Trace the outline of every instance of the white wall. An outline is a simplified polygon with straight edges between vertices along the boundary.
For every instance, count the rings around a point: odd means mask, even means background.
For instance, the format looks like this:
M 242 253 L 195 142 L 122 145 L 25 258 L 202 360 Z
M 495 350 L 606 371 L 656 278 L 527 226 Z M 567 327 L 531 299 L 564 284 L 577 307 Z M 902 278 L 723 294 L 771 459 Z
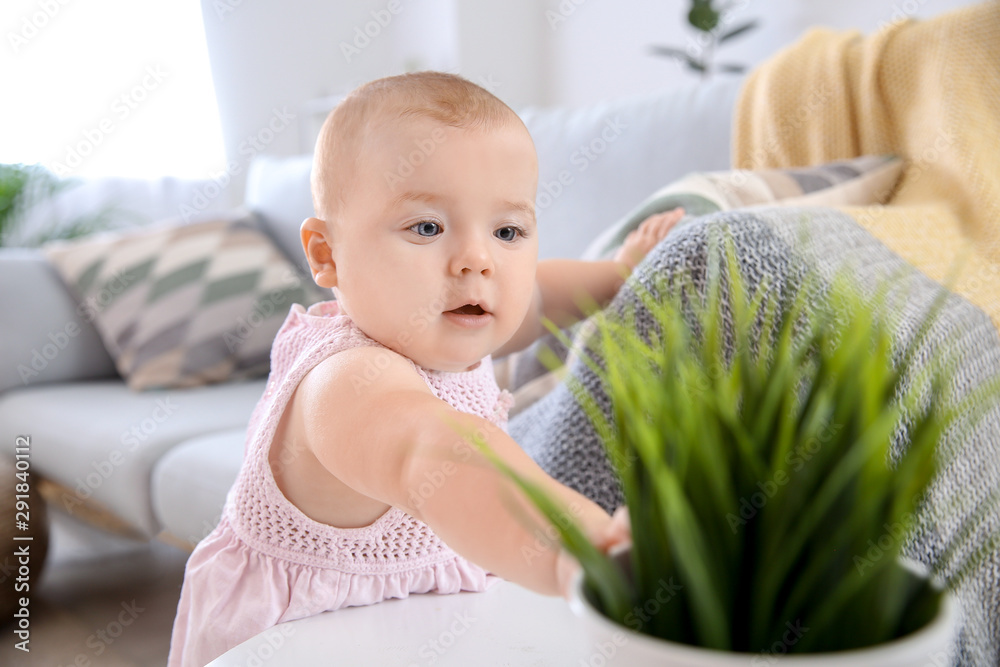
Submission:
M 487 87 L 517 110 L 530 106 L 579 105 L 691 81 L 692 75 L 672 61 L 648 54 L 649 44 L 696 47 L 695 34 L 685 23 L 688 0 L 376 0 L 279 2 L 275 0 L 200 0 L 233 186 L 228 191 L 233 203 L 240 201 L 247 163 L 259 151 L 286 156 L 310 151 L 316 130 L 335 98 L 366 80 L 410 70 L 429 68 L 455 71 Z M 718 59 L 754 66 L 797 38 L 808 26 L 823 24 L 842 29 L 857 27 L 866 32 L 907 15 L 928 17 L 969 3 L 973 0 L 843 0 L 834 3 L 811 0 L 734 0 L 730 25 L 756 17 L 762 26 L 720 49 Z
M 535 0 L 513 0 L 503 3 L 449 0 L 355 0 L 351 2 L 306 1 L 293 4 L 276 1 L 201 0 L 213 76 L 229 159 L 241 165 L 264 143 L 268 153 L 291 154 L 310 151 L 316 129 L 335 98 L 367 80 L 417 69 L 440 69 L 459 72 L 489 88 L 515 108 L 539 102 L 545 96 L 544 85 L 542 16 Z M 294 123 L 271 136 L 268 129 L 276 110 L 296 115 Z
M 696 49 L 698 33 L 686 23 L 686 14 L 690 5 L 686 0 L 619 0 L 546 0 L 545 5 L 556 14 L 546 25 L 551 57 L 548 68 L 550 98 L 538 102 L 577 105 L 648 90 L 654 86 L 669 86 L 698 77 L 671 60 L 648 54 L 648 46 L 657 44 Z M 726 17 L 732 27 L 751 19 L 760 20 L 757 29 L 737 37 L 717 50 L 716 59 L 754 66 L 793 41 L 809 27 L 822 25 L 844 30 L 855 28 L 867 33 L 907 16 L 928 17 L 966 5 L 975 4 L 975 0 L 840 0 L 833 2 L 810 0 L 732 0 L 733 11 Z
M 303 152 L 301 135 L 311 126 L 306 103 L 315 98 L 341 93 L 350 86 L 392 71 L 396 55 L 392 40 L 383 35 L 362 44 L 358 54 L 343 55 L 338 47 L 340 41 L 353 42 L 352 28 L 373 19 L 368 12 L 384 10 L 384 1 L 364 0 L 349 3 L 314 1 L 294 6 L 274 0 L 236 3 L 231 0 L 202 0 L 202 12 L 230 172 L 235 185 L 228 194 L 238 200 L 248 163 L 256 153 L 293 154 Z

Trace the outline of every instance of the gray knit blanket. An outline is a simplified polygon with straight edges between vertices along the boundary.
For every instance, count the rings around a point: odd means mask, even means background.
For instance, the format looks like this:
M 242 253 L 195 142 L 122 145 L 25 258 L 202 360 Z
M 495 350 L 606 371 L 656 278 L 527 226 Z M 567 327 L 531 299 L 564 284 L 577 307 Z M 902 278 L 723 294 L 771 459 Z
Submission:
M 655 279 L 687 274 L 698 288 L 704 290 L 709 253 L 709 238 L 722 231 L 731 235 L 740 267 L 751 292 L 766 278 L 771 290 L 792 290 L 807 271 L 827 283 L 836 273 L 847 270 L 864 294 L 873 295 L 877 285 L 887 280 L 903 281 L 906 300 L 900 303 L 898 352 L 907 348 L 942 287 L 911 267 L 843 212 L 824 208 L 761 208 L 723 212 L 696 218 L 672 231 L 647 257 L 607 309 L 614 314 L 635 307 L 638 327 L 649 326 L 651 318 L 635 292 L 636 284 L 653 291 Z M 994 498 L 1000 490 L 1000 404 L 995 404 L 967 434 L 947 433 L 940 449 L 943 462 L 903 553 L 949 578 L 970 555 L 988 546 L 987 554 L 955 590 L 961 611 L 955 642 L 948 656 L 929 656 L 927 663 L 977 666 L 1000 665 L 1000 548 L 986 541 L 1000 533 L 1000 510 Z M 624 502 L 621 489 L 593 427 L 564 382 L 511 420 L 510 433 L 550 476 L 584 494 L 610 512 Z M 916 363 L 923 363 L 946 346 L 957 355 L 958 364 L 953 387 L 956 402 L 1000 374 L 1000 336 L 991 321 L 979 308 L 951 293 L 925 341 L 917 349 Z M 585 364 L 575 360 L 568 369 L 602 404 L 608 416 L 611 412 L 598 379 Z M 821 304 L 825 289 L 810 290 L 812 303 Z M 907 446 L 904 429 L 896 447 Z

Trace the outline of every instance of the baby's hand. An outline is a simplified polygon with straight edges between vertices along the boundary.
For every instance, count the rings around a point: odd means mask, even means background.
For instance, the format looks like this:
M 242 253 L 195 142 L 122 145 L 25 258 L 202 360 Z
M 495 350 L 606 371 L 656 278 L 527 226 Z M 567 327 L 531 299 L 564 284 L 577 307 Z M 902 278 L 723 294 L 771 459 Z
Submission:
M 659 243 L 684 215 L 684 208 L 677 208 L 670 211 L 652 215 L 642 222 L 639 227 L 628 235 L 620 249 L 615 254 L 614 261 L 624 264 L 630 272 L 639 264 L 649 251 Z
M 593 539 L 595 546 L 606 554 L 620 545 L 627 545 L 631 543 L 631 532 L 630 519 L 627 508 L 623 506 L 617 509 L 610 520 Z M 568 599 L 575 574 L 581 569 L 577 560 L 564 549 L 559 554 L 557 565 L 557 576 L 559 589 L 564 598 Z

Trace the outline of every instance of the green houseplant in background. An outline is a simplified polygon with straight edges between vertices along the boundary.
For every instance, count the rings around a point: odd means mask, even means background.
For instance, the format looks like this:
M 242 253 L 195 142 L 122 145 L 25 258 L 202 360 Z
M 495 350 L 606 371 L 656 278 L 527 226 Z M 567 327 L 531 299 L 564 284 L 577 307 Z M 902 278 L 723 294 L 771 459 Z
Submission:
M 744 65 L 732 63 L 714 63 L 715 51 L 725 43 L 756 28 L 758 23 L 755 19 L 730 27 L 730 18 L 738 7 L 748 3 L 735 0 L 720 3 L 716 0 L 692 0 L 691 7 L 686 16 L 687 22 L 696 32 L 696 37 L 685 48 L 659 45 L 650 46 L 650 50 L 653 54 L 668 57 L 685 64 L 690 70 L 697 72 L 706 80 L 716 71 L 732 73 L 743 73 L 746 69 Z
M 41 165 L 9 164 L 0 164 L 0 246 L 12 246 L 35 247 L 56 239 L 69 239 L 87 235 L 111 227 L 115 212 L 113 208 L 107 207 L 93 214 L 75 216 L 62 224 L 50 223 L 46 226 L 34 229 L 26 229 L 26 221 L 34 209 L 56 197 L 61 193 L 77 185 L 76 181 L 59 178 Z
M 573 605 L 601 618 L 607 634 L 635 631 L 631 645 L 638 653 L 621 664 L 639 665 L 643 656 L 679 665 L 747 664 L 748 654 L 803 653 L 807 664 L 912 664 L 885 656 L 853 662 L 822 662 L 838 651 L 879 646 L 908 635 L 922 665 L 932 650 L 947 651 L 953 605 L 932 574 L 901 565 L 899 556 L 918 507 L 936 471 L 937 446 L 945 429 L 961 427 L 967 404 L 945 409 L 949 402 L 949 359 L 942 352 L 931 366 L 912 363 L 922 332 L 894 365 L 891 289 L 887 286 L 871 305 L 840 279 L 831 283 L 827 308 L 808 307 L 809 281 L 788 297 L 777 297 L 765 284 L 751 294 L 743 282 L 730 247 L 724 252 L 715 247 L 703 297 L 689 284 L 662 284 L 655 295 L 639 293 L 654 322 L 652 332 L 638 334 L 633 313 L 618 318 L 597 314 L 587 351 L 581 355 L 601 380 L 612 410 L 611 420 L 578 380 L 569 384 L 596 429 L 619 478 L 634 529 L 631 550 L 612 558 L 597 551 L 549 498 L 505 469 L 560 533 L 564 545 L 584 566 Z M 975 396 L 976 407 L 997 399 L 996 382 Z M 901 454 L 891 448 L 903 422 L 910 442 Z M 924 321 L 924 333 L 936 309 Z

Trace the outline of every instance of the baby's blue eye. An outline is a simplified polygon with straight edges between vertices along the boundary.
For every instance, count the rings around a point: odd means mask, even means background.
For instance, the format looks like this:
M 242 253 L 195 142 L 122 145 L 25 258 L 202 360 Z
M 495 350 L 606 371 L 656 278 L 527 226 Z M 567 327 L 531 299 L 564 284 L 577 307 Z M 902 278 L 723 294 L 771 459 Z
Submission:
M 425 237 L 431 237 L 440 233 L 441 229 L 440 225 L 438 223 L 431 221 L 422 221 L 410 227 L 410 229 L 415 231 L 419 235 Z
M 522 232 L 516 227 L 508 226 L 499 229 L 495 232 L 495 236 L 501 240 L 507 242 L 514 241 Z

